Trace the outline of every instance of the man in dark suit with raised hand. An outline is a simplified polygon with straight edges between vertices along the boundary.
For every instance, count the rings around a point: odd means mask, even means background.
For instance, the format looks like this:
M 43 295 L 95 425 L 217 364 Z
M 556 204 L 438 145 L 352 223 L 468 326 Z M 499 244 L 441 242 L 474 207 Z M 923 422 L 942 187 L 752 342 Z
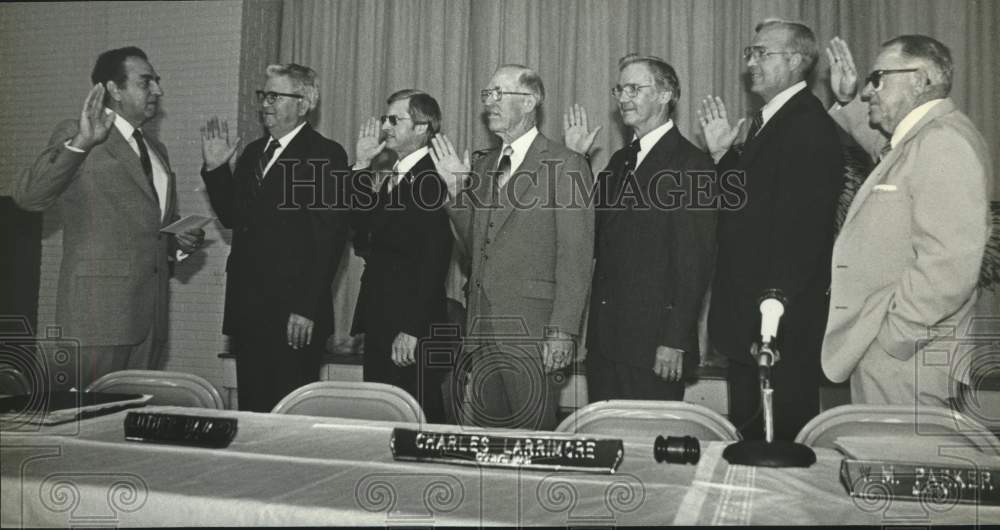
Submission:
M 424 342 L 432 338 L 434 326 L 445 323 L 445 280 L 451 256 L 452 236 L 448 214 L 442 205 L 447 198 L 446 186 L 437 174 L 429 152 L 430 139 L 440 130 L 441 112 L 437 101 L 428 94 L 412 89 L 405 89 L 392 94 L 387 101 L 386 115 L 368 120 L 362 127 L 357 141 L 354 180 L 364 187 L 373 204 L 357 204 L 352 214 L 357 239 L 367 251 L 352 333 L 365 333 L 364 380 L 395 385 L 407 391 L 420 402 L 428 421 L 439 424 L 445 421 L 441 391 L 442 373 L 450 364 L 429 356 Z M 383 150 L 392 151 L 395 163 L 382 162 Z
M 743 121 L 730 126 L 722 99 L 707 97 L 699 116 L 707 144 L 720 172 L 741 172 L 745 177 L 746 204 L 740 208 L 719 212 L 718 253 L 709 320 L 710 343 L 729 359 L 730 418 L 747 439 L 759 439 L 763 436 L 757 364 L 749 352 L 755 340 L 760 340 L 759 298 L 768 289 L 781 289 L 787 300 L 785 314 L 780 324 L 777 345 L 782 357 L 773 369 L 775 438 L 792 441 L 801 427 L 819 412 L 819 355 L 827 315 L 830 255 L 832 246 L 836 203 L 843 179 L 843 165 L 836 125 L 805 82 L 817 62 L 818 49 L 813 32 L 801 23 L 772 20 L 758 25 L 753 43 L 744 50 L 752 91 L 765 101 L 754 117 L 741 146 L 734 145 Z
M 612 89 L 623 121 L 632 133 L 631 143 L 613 154 L 606 169 L 598 175 L 595 250 L 596 266 L 592 285 L 587 340 L 587 385 L 589 401 L 624 399 L 683 400 L 685 377 L 694 374 L 699 364 L 698 319 L 711 273 L 715 239 L 715 213 L 711 206 L 694 203 L 698 175 L 710 177 L 714 167 L 711 159 L 682 136 L 671 118 L 681 91 L 675 70 L 659 57 L 630 55 L 619 60 L 619 84 Z M 577 105 L 563 119 L 569 148 L 586 153 L 596 132 L 588 129 L 586 111 Z
M 229 163 L 240 141 L 230 142 L 226 125 L 213 117 L 203 134 L 204 165 L 202 174 L 213 208 L 223 225 L 233 230 L 232 249 L 227 264 L 227 284 L 223 332 L 231 337 L 236 360 L 240 410 L 267 412 L 283 397 L 299 386 L 317 380 L 325 339 L 333 332 L 332 279 L 345 244 L 349 222 L 343 194 L 338 193 L 338 179 L 347 178 L 347 158 L 343 147 L 317 133 L 306 119 L 319 100 L 316 73 L 308 67 L 288 64 L 267 66 L 265 89 L 257 91 L 262 121 L 268 134 L 248 145 L 231 169 Z
M 78 120 L 67 120 L 55 128 L 48 145 L 32 165 L 19 176 L 14 188 L 14 200 L 21 208 L 38 212 L 57 205 L 63 221 L 63 248 L 55 323 L 63 328 L 63 336 L 80 342 L 80 380 L 71 377 L 65 384 L 82 390 L 101 375 L 128 368 L 137 369 L 162 368 L 167 332 L 169 261 L 181 256 L 176 251 L 191 253 L 201 245 L 205 231 L 197 229 L 172 237 L 159 231 L 177 218 L 176 183 L 164 146 L 141 129 L 158 114 L 161 91 L 160 79 L 144 52 L 134 46 L 105 51 L 98 57 L 91 76 L 92 86 Z

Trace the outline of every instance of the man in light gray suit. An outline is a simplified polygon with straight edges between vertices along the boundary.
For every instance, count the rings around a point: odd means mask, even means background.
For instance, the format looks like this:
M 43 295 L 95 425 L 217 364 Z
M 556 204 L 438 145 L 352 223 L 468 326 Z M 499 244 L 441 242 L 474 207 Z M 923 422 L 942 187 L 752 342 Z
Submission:
M 199 247 L 205 234 L 200 228 L 174 237 L 159 231 L 177 218 L 175 177 L 162 144 L 143 134 L 141 126 L 156 116 L 162 91 L 160 80 L 143 51 L 133 46 L 106 51 L 97 58 L 91 77 L 93 83 L 78 120 L 60 122 L 34 164 L 21 173 L 14 187 L 14 201 L 23 209 L 38 212 L 57 205 L 63 222 L 63 253 L 59 281 L 56 320 L 66 338 L 80 340 L 79 379 L 70 377 L 65 384 L 82 389 L 105 373 L 130 368 L 160 368 L 167 327 L 168 260 L 176 249 L 189 254 Z
M 879 161 L 854 198 L 833 249 L 830 310 L 822 351 L 822 366 L 829 379 L 839 382 L 850 377 L 853 403 L 948 406 L 954 383 L 967 377 L 959 372 L 962 354 L 948 338 L 966 329 L 978 299 L 977 281 L 989 230 L 988 192 L 992 176 L 985 139 L 949 97 L 953 67 L 949 48 L 933 38 L 921 35 L 904 35 L 885 42 L 862 89 L 861 102 L 855 98 L 858 78 L 849 49 L 842 39 L 834 38 L 828 51 L 834 95 L 842 107 L 832 111 L 833 118 Z
M 455 371 L 469 370 L 471 407 L 463 411 L 464 420 L 478 425 L 533 429 L 553 429 L 557 426 L 558 371 L 573 361 L 576 344 L 582 332 L 583 315 L 591 278 L 594 236 L 594 210 L 581 196 L 594 180 L 583 157 L 541 134 L 536 127 L 538 112 L 544 98 L 544 88 L 539 74 L 522 65 L 501 65 L 480 94 L 489 128 L 503 143 L 470 165 L 468 150 L 461 159 L 450 141 L 441 134 L 432 138 L 432 157 L 450 195 L 446 205 L 458 238 L 458 246 L 470 262 L 466 347 Z

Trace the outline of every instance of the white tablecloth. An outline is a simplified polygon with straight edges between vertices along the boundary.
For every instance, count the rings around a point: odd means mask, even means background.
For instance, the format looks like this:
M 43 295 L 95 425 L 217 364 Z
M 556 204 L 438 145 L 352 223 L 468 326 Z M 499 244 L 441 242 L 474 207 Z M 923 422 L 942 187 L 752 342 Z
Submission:
M 240 431 L 228 449 L 204 449 L 124 441 L 122 422 L 125 412 L 27 433 L 0 432 L 0 486 L 2 493 L 0 524 L 5 527 L 35 526 L 334 525 L 526 525 L 587 526 L 696 524 L 876 524 L 980 524 L 1000 522 L 1000 508 L 970 505 L 935 505 L 909 501 L 851 500 L 839 482 L 840 455 L 832 450 L 817 449 L 818 463 L 809 469 L 777 469 L 730 466 L 720 457 L 725 443 L 703 443 L 699 465 L 656 464 L 652 456 L 652 439 L 625 439 L 625 459 L 615 475 L 530 471 L 393 461 L 389 448 L 392 423 L 165 407 L 147 407 L 157 411 L 237 417 Z

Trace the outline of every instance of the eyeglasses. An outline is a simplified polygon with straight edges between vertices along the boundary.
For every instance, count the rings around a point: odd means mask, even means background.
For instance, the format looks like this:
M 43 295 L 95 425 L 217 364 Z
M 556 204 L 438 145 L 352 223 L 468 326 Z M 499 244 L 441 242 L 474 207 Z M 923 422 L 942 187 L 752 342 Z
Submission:
M 746 46 L 743 51 L 743 56 L 744 60 L 749 61 L 752 57 L 755 61 L 759 61 L 765 56 L 785 54 L 793 54 L 798 52 L 792 51 L 768 51 L 766 47 L 762 46 Z
M 277 101 L 279 97 L 283 97 L 299 99 L 303 99 L 305 97 L 300 94 L 283 93 L 279 92 L 256 90 L 255 92 L 258 103 L 266 102 L 273 105 Z
M 512 91 L 504 91 L 499 87 L 494 87 L 492 88 L 482 89 L 480 92 L 480 98 L 482 103 L 485 103 L 492 99 L 498 102 L 502 100 L 503 95 L 531 95 L 533 93 Z
M 865 81 L 865 85 L 870 83 L 875 91 L 882 89 L 882 78 L 887 75 L 920 71 L 918 68 L 909 68 L 907 69 L 885 69 L 875 70 L 871 72 Z
M 618 98 L 624 93 L 628 98 L 633 98 L 637 96 L 640 89 L 654 86 L 652 85 L 639 85 L 630 83 L 625 85 L 615 85 L 610 91 L 613 97 Z
M 379 123 L 383 124 L 388 121 L 391 126 L 396 126 L 399 121 L 404 120 L 408 120 L 413 121 L 414 125 L 421 124 L 427 124 L 427 121 L 417 121 L 413 120 L 409 117 L 393 115 L 383 115 L 379 117 Z

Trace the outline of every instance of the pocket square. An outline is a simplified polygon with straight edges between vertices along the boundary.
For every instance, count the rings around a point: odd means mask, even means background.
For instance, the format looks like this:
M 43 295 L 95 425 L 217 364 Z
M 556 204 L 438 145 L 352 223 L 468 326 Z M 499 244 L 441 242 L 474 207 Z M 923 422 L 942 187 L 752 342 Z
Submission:
M 892 192 L 897 191 L 897 186 L 890 184 L 878 184 L 873 187 L 873 192 Z

